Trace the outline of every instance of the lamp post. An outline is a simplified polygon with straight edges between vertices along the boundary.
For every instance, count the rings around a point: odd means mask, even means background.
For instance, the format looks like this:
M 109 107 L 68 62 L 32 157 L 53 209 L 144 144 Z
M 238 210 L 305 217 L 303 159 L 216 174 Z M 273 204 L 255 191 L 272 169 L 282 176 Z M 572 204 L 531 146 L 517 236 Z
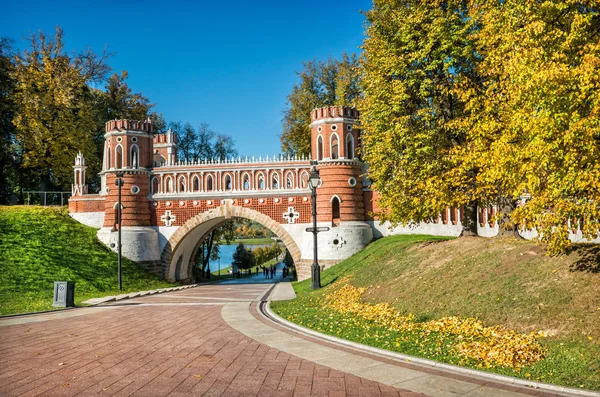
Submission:
M 121 196 L 121 192 L 124 182 L 123 178 L 124 174 L 123 172 L 116 172 L 115 174 L 116 178 L 115 183 L 118 187 L 117 217 L 118 239 L 118 289 L 122 291 L 122 255 L 121 232 L 121 215 L 122 211 Z
M 321 181 L 318 170 L 317 171 L 316 166 L 311 169 L 311 173 L 309 179 L 308 184 L 312 192 L 312 215 L 313 225 L 312 229 L 313 237 L 313 263 L 311 267 L 311 286 L 313 290 L 319 289 L 321 287 L 320 280 L 320 268 L 318 262 L 318 258 L 317 235 L 319 231 L 317 228 L 316 194 L 316 191 Z

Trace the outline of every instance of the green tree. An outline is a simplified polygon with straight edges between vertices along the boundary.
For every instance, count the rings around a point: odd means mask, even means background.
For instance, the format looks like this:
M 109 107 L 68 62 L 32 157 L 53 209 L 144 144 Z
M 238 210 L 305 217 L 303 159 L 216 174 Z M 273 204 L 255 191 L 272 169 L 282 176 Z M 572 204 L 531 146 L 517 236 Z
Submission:
M 245 248 L 244 244 L 240 243 L 236 248 L 233 254 L 233 263 L 237 265 L 239 269 L 248 269 L 256 265 L 256 260 L 253 255 L 251 251 Z
M 14 69 L 14 65 L 12 60 L 13 52 L 13 41 L 7 38 L 0 38 L 0 204 L 7 203 L 13 190 L 12 182 L 14 179 L 14 159 L 16 154 L 12 143 L 15 129 L 12 123 L 12 119 L 14 115 L 15 107 L 13 97 L 16 86 L 16 83 L 12 76 Z
M 334 105 L 352 106 L 360 95 L 359 86 L 360 73 L 357 55 L 348 56 L 345 52 L 341 61 L 330 58 L 326 61 L 309 61 L 303 63 L 304 70 L 297 73 L 299 82 L 292 87 L 292 91 L 287 97 L 287 107 L 283 113 L 283 128 L 281 136 L 282 151 L 290 155 L 302 156 L 310 154 L 310 113 L 315 108 Z
M 436 218 L 449 205 L 460 206 L 465 205 L 470 211 L 465 223 L 465 232 L 475 229 L 475 198 L 471 193 L 472 181 L 467 178 L 458 178 L 450 154 L 454 148 L 462 146 L 466 138 L 465 132 L 452 122 L 466 113 L 464 103 L 456 93 L 456 87 L 464 80 L 477 81 L 475 70 L 478 59 L 470 32 L 473 28 L 472 21 L 466 17 L 468 9 L 464 1 L 409 1 L 375 0 L 373 9 L 366 13 L 368 23 L 362 63 L 364 71 L 361 83 L 363 98 L 358 102 L 364 132 L 362 140 L 364 158 L 369 165 L 368 176 L 373 182 L 374 189 L 380 192 L 381 219 L 404 224 Z
M 48 190 L 51 184 L 64 188 L 70 185 L 72 177 L 72 163 L 77 152 L 81 150 L 88 160 L 89 174 L 95 174 L 99 169 L 100 161 L 95 155 L 94 135 L 96 128 L 96 121 L 92 95 L 89 84 L 103 81 L 109 69 L 105 62 L 107 56 L 105 52 L 99 57 L 89 49 L 79 54 L 68 55 L 64 48 L 62 30 L 57 26 L 54 37 L 48 37 L 42 32 L 30 35 L 30 48 L 15 56 L 15 67 L 11 76 L 18 83 L 14 94 L 15 112 L 13 123 L 16 127 L 15 140 L 21 149 L 24 161 L 22 166 L 36 171 L 40 178 L 42 190 Z

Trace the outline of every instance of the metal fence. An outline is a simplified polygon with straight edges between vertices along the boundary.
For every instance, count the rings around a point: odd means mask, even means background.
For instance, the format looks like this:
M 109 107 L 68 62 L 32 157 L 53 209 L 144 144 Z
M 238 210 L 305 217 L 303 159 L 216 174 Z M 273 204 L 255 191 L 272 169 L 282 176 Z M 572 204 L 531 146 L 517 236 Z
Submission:
M 71 195 L 71 192 L 51 191 L 24 191 L 24 204 L 27 205 L 57 206 L 63 206 L 68 205 L 68 200 Z

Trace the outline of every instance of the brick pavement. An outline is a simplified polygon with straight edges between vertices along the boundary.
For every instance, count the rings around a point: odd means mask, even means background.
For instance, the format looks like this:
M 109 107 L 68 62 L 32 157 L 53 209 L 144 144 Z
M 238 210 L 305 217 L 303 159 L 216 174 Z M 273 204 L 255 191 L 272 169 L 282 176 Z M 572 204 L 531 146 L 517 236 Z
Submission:
M 153 295 L 115 304 L 111 309 L 90 310 L 90 314 L 23 324 L 0 326 L 0 395 L 5 396 L 251 396 L 415 396 L 419 395 L 328 368 L 269 347 L 245 336 L 227 325 L 221 317 L 221 309 L 227 300 L 236 301 L 251 300 L 262 296 L 270 285 L 216 286 L 212 285 L 161 295 Z

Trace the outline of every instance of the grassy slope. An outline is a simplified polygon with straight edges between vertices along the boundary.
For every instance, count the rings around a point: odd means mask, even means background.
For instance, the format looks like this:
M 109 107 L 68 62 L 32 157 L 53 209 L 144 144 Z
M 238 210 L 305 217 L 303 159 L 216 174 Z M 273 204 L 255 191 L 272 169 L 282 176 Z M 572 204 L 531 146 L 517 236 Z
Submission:
M 123 259 L 123 291 L 117 291 L 117 255 L 102 244 L 96 237 L 96 229 L 82 225 L 68 216 L 65 208 L 18 207 L 0 207 L 0 314 L 18 313 L 51 309 L 53 294 L 53 281 L 75 281 L 75 304 L 92 297 L 96 297 L 156 288 L 163 288 L 171 285 L 144 271 L 127 259 Z
M 600 257 L 598 248 L 583 248 L 567 256 L 547 257 L 538 245 L 525 241 L 467 238 L 446 241 L 430 236 L 393 236 L 376 241 L 363 251 L 322 273 L 322 284 L 326 286 L 347 275 L 352 275 L 352 285 L 369 288 L 362 298 L 370 303 L 389 302 L 401 313 L 412 313 L 423 320 L 455 315 L 466 317 L 478 317 L 488 325 L 501 325 L 521 331 L 544 330 L 554 336 L 543 340 L 550 353 L 547 359 L 535 365 L 531 373 L 547 374 L 543 381 L 600 389 L 600 283 Z M 310 298 L 323 296 L 327 289 L 310 293 L 310 279 L 294 285 L 300 299 L 275 305 L 275 309 L 284 315 L 297 304 L 310 305 Z M 546 376 L 552 369 L 555 373 L 551 377 Z

